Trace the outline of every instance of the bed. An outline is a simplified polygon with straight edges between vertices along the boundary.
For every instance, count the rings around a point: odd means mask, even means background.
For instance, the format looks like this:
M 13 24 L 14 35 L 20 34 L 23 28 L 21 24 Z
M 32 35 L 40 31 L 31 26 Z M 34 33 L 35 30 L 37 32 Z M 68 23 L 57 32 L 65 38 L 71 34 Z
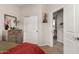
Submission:
M 8 49 L 6 50 L 8 51 L 0 52 L 0 54 L 45 54 L 45 53 L 40 47 L 35 44 L 27 43 L 20 43 L 22 44 L 18 44 L 14 47 Z

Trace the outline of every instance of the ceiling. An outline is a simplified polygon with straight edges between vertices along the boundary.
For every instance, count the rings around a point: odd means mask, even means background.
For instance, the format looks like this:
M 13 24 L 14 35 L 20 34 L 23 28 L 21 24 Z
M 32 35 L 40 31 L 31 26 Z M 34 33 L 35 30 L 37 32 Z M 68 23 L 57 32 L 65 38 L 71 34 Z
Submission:
M 19 7 L 28 6 L 37 5 L 41 5 L 39 4 L 14 4 Z

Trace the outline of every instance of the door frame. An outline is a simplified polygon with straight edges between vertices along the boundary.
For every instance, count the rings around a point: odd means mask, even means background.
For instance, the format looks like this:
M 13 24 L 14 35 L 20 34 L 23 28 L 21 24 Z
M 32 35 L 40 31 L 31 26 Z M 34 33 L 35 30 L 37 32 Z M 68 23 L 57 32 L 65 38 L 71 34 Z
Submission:
M 63 9 L 63 24 L 64 22 L 64 6 L 61 6 L 55 9 L 51 12 L 52 14 L 52 19 L 51 17 L 52 21 L 52 22 L 51 26 L 53 23 L 53 13 L 54 13 L 62 9 Z M 63 45 L 64 43 L 64 24 L 63 26 Z M 53 25 L 52 27 L 52 33 L 53 31 Z M 53 38 L 52 36 L 52 41 L 53 39 Z M 64 51 L 64 46 L 63 49 Z M 51 34 L 53 35 L 53 33 Z
M 62 8 L 58 10 L 54 12 L 53 13 L 54 16 L 54 13 L 56 13 L 62 10 L 63 12 L 63 8 Z M 55 24 L 57 24 L 57 19 L 55 19 L 56 20 Z M 57 34 L 58 30 L 57 32 L 56 30 L 56 36 Z M 54 20 L 54 18 L 53 16 L 53 20 Z M 64 25 L 63 23 L 63 28 L 64 26 Z M 57 27 L 57 26 L 58 25 L 54 26 Z M 58 39 L 57 37 L 56 41 Z M 62 18 L 64 15 L 63 13 L 63 15 Z M 64 20 L 64 18 L 62 19 Z M 64 23 L 64 21 L 62 22 Z M 56 15 L 56 17 L 57 17 L 57 16 Z M 57 31 L 57 28 L 56 29 Z M 64 32 L 64 29 L 63 30 Z M 54 30 L 53 31 L 54 33 Z M 64 34 L 64 33 L 63 32 L 63 34 Z M 63 42 L 62 41 L 62 43 L 63 43 Z

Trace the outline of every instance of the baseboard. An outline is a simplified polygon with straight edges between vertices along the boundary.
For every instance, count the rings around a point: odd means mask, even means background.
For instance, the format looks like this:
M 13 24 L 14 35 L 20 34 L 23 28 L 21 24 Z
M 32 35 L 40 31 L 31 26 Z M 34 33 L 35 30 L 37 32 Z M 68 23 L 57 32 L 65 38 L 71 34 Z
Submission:
M 48 44 L 38 44 L 38 46 L 46 46 L 53 47 L 53 43 L 52 45 Z
M 63 43 L 63 41 L 57 40 L 59 42 Z
M 38 46 L 45 46 L 49 44 L 47 44 L 38 44 Z

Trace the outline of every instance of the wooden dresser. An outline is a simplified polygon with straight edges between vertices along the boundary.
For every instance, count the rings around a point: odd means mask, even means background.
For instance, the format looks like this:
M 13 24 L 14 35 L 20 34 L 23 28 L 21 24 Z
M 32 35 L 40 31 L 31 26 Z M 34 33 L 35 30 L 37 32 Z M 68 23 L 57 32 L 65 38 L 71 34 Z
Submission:
M 9 42 L 22 43 L 23 41 L 23 34 L 22 30 L 9 30 L 8 33 L 8 40 Z

